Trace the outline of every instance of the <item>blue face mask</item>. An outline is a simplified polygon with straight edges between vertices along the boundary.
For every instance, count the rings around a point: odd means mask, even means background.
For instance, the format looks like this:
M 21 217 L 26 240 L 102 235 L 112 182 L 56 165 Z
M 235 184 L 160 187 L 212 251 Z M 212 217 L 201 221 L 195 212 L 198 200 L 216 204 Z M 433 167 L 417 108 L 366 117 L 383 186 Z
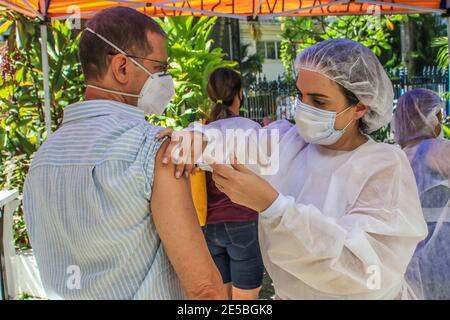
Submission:
M 296 106 L 295 122 L 299 133 L 305 140 L 305 142 L 322 145 L 330 145 L 336 143 L 342 136 L 348 127 L 353 122 L 353 118 L 343 129 L 338 130 L 334 128 L 335 121 L 336 117 L 349 110 L 352 106 L 349 107 L 339 113 L 322 110 L 308 105 L 297 99 Z

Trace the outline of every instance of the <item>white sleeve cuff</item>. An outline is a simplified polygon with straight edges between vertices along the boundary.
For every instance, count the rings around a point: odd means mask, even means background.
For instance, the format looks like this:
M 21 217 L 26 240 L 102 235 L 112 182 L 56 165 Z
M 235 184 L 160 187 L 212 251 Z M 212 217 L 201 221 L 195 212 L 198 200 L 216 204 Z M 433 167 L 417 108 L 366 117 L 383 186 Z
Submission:
M 265 210 L 261 212 L 260 213 L 260 217 L 261 217 L 265 219 L 270 219 L 276 216 L 281 214 L 288 204 L 289 200 L 290 199 L 280 193 L 279 194 L 275 201 Z

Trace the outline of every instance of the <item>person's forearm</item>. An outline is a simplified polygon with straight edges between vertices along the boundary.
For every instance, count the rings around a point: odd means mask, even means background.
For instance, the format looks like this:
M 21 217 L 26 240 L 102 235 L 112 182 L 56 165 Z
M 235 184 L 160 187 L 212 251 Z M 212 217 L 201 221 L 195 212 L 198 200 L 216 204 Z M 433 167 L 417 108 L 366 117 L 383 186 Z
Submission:
M 192 288 L 187 288 L 187 293 L 188 299 L 193 300 L 222 300 L 226 299 L 225 293 L 223 287 L 223 282 L 221 277 L 215 265 L 211 267 L 210 279 L 209 279 L 204 282 L 198 283 Z

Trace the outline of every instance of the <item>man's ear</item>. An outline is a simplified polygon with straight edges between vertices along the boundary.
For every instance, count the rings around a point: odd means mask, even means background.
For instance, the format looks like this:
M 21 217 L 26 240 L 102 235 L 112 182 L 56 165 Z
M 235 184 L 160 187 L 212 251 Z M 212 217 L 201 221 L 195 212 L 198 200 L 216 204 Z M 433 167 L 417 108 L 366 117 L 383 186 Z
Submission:
M 116 81 L 122 84 L 127 84 L 129 80 L 130 76 L 130 61 L 122 54 L 117 54 L 112 57 L 110 64 L 110 67 Z

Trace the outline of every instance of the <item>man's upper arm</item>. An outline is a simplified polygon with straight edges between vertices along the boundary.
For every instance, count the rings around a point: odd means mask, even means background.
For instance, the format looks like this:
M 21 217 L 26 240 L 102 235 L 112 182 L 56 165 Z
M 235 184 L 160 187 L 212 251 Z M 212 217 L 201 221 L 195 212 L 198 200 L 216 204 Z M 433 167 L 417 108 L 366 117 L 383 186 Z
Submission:
M 155 175 L 151 195 L 151 212 L 159 235 L 168 256 L 189 297 L 205 299 L 214 298 L 222 298 L 222 280 L 208 250 L 204 237 L 201 231 L 192 200 L 187 179 L 174 179 L 174 165 L 171 163 L 167 165 L 162 165 L 162 158 L 167 140 L 159 150 L 155 162 Z

